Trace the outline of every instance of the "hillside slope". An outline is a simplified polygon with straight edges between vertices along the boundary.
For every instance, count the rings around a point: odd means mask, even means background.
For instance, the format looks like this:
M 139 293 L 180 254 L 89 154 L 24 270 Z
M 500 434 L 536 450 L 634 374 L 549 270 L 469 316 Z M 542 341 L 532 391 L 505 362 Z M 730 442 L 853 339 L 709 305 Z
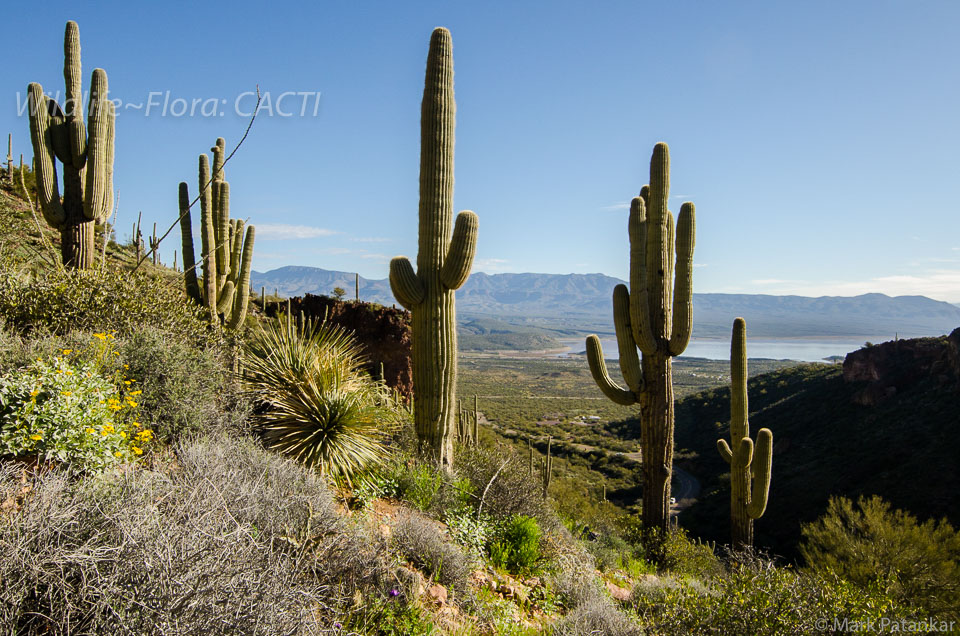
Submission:
M 960 328 L 949 337 L 888 343 L 850 354 L 846 367 L 873 368 L 877 373 L 845 375 L 838 366 L 805 365 L 762 375 L 748 381 L 751 434 L 765 426 L 774 432 L 774 463 L 769 505 L 766 513 L 756 524 L 756 544 L 793 558 L 802 523 L 814 520 L 824 512 L 829 496 L 881 495 L 896 508 L 906 509 L 922 519 L 947 517 L 954 525 L 960 525 L 960 467 L 955 459 L 960 442 L 960 369 L 955 363 L 960 342 Z M 700 501 L 681 516 L 680 524 L 705 538 L 728 541 L 729 482 L 728 469 L 714 446 L 718 437 L 728 437 L 729 389 L 720 389 L 691 395 L 677 404 L 676 447 L 696 452 L 698 457 L 681 465 L 704 483 Z M 938 359 L 932 364 L 918 352 L 940 351 Z M 884 377 L 886 368 L 897 369 L 896 377 Z M 900 363 L 886 365 L 894 354 Z

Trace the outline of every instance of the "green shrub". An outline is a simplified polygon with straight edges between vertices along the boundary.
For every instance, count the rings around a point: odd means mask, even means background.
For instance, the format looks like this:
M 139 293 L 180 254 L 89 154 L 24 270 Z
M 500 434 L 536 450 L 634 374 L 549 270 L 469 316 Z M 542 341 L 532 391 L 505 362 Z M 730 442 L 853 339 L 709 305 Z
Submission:
M 461 545 L 467 548 L 474 557 L 479 558 L 483 556 L 485 549 L 495 531 L 495 525 L 492 519 L 487 515 L 482 513 L 478 515 L 474 509 L 469 507 L 463 507 L 449 512 L 444 516 L 444 520 L 452 537 Z
M 116 361 L 112 334 L 94 333 L 93 344 L 83 352 L 65 348 L 56 356 L 37 359 L 25 368 L 0 376 L 0 454 L 11 456 L 36 456 L 39 460 L 64 462 L 85 470 L 101 470 L 112 465 L 136 460 L 152 442 L 153 432 L 136 420 L 141 391 L 133 378 L 127 377 Z
M 102 332 L 113 331 L 119 337 L 147 328 L 163 331 L 192 344 L 207 344 L 217 340 L 218 335 L 202 317 L 203 310 L 188 302 L 175 282 L 144 271 L 132 273 L 120 270 L 49 270 L 37 276 L 2 268 L 0 272 L 0 318 L 4 319 L 8 328 L 27 335 L 36 331 L 63 334 L 77 331 Z
M 415 463 L 411 468 L 400 475 L 399 480 L 399 493 L 401 498 L 420 511 L 428 511 L 433 507 L 434 501 L 444 485 L 444 474 L 442 470 L 431 464 L 425 463 Z
M 197 348 L 175 336 L 149 329 L 135 330 L 120 342 L 120 357 L 127 365 L 128 373 L 139 380 L 141 390 L 141 421 L 151 427 L 160 439 L 170 442 L 183 435 L 197 433 L 238 424 L 246 418 L 246 402 L 241 401 L 224 355 L 215 347 Z
M 515 573 L 524 573 L 532 571 L 536 566 L 541 557 L 540 542 L 542 533 L 536 519 L 522 515 L 514 515 L 502 528 L 497 539 L 491 543 L 489 550 L 491 560 L 494 565 Z
M 826 514 L 816 522 L 804 526 L 802 530 L 804 539 L 800 551 L 810 569 L 821 574 L 833 573 L 865 589 L 879 587 L 903 604 L 934 615 L 960 618 L 960 535 L 945 519 L 936 524 L 932 519 L 920 524 L 911 514 L 898 510 L 891 510 L 890 504 L 874 496 L 868 499 L 861 497 L 855 505 L 847 498 L 831 498 Z
M 803 635 L 833 631 L 834 619 L 847 619 L 849 623 L 872 621 L 877 625 L 880 618 L 894 619 L 905 615 L 889 598 L 875 592 L 866 592 L 840 580 L 807 575 L 760 558 L 740 554 L 723 574 L 705 580 L 661 578 L 643 582 L 633 590 L 630 606 L 650 633 L 677 634 L 748 634 L 760 636 Z
M 245 344 L 242 379 L 245 392 L 256 406 L 259 423 L 267 446 L 346 482 L 384 462 L 388 456 L 387 440 L 400 421 L 401 414 L 385 384 L 369 377 L 362 369 L 363 361 L 359 346 L 349 333 L 337 327 L 322 323 L 304 332 L 289 322 L 278 320 L 259 325 Z

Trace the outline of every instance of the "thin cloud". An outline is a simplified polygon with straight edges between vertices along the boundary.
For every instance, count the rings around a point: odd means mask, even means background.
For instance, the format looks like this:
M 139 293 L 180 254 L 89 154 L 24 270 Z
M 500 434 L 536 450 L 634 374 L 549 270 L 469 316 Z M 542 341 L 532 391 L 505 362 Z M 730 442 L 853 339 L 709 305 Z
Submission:
M 708 267 L 708 264 L 706 263 L 694 263 L 693 266 L 695 269 L 698 268 L 703 268 Z
M 758 285 L 766 285 L 789 284 L 804 284 L 803 281 L 769 278 L 771 279 L 758 279 L 750 280 L 751 284 Z
M 510 262 L 506 259 L 492 258 L 488 258 L 484 259 L 475 259 L 474 264 L 473 271 L 484 271 L 488 272 L 505 271 L 509 268 L 505 266 Z
M 619 203 L 607 206 L 601 207 L 601 210 L 607 211 L 611 211 L 626 210 L 630 209 L 630 202 L 626 202 L 622 203 Z
M 374 253 L 367 253 L 362 255 L 359 257 L 366 259 L 374 259 L 385 262 L 390 260 L 391 257 L 384 254 Z
M 354 238 L 350 238 L 350 241 L 355 242 L 380 243 L 390 242 L 395 240 L 391 238 L 377 237 L 356 237 Z
M 257 224 L 257 238 L 262 239 L 309 239 L 322 237 L 337 234 L 335 231 L 323 228 L 300 225 L 278 224 Z

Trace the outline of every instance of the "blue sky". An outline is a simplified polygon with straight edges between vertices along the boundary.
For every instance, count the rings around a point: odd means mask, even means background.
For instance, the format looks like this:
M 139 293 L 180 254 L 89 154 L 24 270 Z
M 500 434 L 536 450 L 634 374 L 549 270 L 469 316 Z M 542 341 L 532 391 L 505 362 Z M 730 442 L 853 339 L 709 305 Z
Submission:
M 197 156 L 222 135 L 231 149 L 244 131 L 255 85 L 268 98 L 246 142 L 228 166 L 233 216 L 247 218 L 259 228 L 254 266 L 261 271 L 295 263 L 385 278 L 390 256 L 416 254 L 420 99 L 430 31 L 441 24 L 453 34 L 457 100 L 456 209 L 473 209 L 481 219 L 476 272 L 602 273 L 627 278 L 627 202 L 647 180 L 650 150 L 660 139 L 671 145 L 673 209 L 686 199 L 698 205 L 695 291 L 816 295 L 919 294 L 960 303 L 960 38 L 960 3 L 952 2 L 499 2 L 316 2 L 272 6 L 249 2 L 49 2 L 40 11 L 35 3 L 17 3 L 5 9 L 7 63 L 1 66 L 0 132 L 14 132 L 14 153 L 30 156 L 27 118 L 16 111 L 30 80 L 62 92 L 62 39 L 65 20 L 79 21 L 86 87 L 93 67 L 106 68 L 113 97 L 127 104 L 157 103 L 150 110 L 123 107 L 118 118 L 115 185 L 120 191 L 119 235 L 124 240 L 141 210 L 147 227 L 174 222 L 178 181 L 186 180 L 195 192 Z M 194 116 L 171 114 L 175 99 L 198 102 Z M 168 263 L 180 239 L 176 230 L 161 251 Z M 203 116 L 204 100 L 218 100 L 222 116 Z

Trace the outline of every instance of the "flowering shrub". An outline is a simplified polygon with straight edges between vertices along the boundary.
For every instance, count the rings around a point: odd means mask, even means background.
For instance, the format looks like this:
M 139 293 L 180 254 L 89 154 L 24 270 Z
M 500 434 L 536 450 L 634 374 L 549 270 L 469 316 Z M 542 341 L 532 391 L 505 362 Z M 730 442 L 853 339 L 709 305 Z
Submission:
M 125 375 L 123 366 L 117 361 L 112 334 L 98 333 L 89 347 L 82 352 L 64 348 L 57 356 L 37 359 L 27 367 L 0 377 L 0 454 L 10 456 L 36 456 L 40 460 L 72 463 L 86 470 L 101 470 L 109 466 L 137 459 L 153 441 L 153 432 L 136 421 L 137 400 L 142 391 L 136 387 L 136 380 Z

